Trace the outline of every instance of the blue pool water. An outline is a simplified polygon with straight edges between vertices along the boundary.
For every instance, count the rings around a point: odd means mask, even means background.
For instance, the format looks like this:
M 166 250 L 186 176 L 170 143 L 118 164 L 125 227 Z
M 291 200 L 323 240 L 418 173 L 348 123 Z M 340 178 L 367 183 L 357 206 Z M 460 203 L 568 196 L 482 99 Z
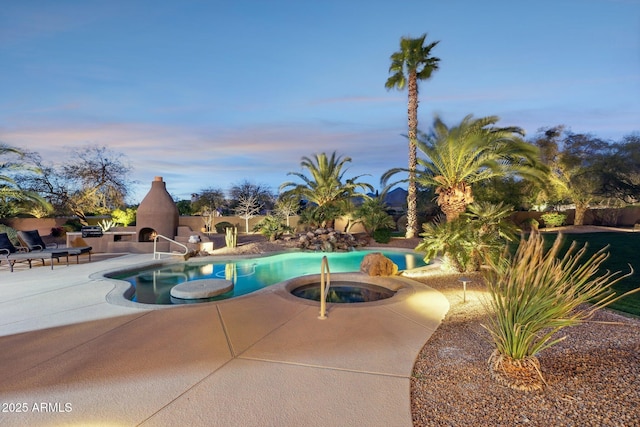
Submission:
M 381 251 L 369 250 L 339 253 L 298 252 L 239 260 L 225 260 L 203 263 L 181 263 L 132 272 L 110 275 L 110 277 L 130 282 L 136 288 L 131 301 L 150 304 L 162 304 L 183 303 L 187 301 L 173 299 L 169 294 L 172 287 L 188 280 L 211 278 L 218 278 L 230 280 L 234 283 L 234 289 L 227 293 L 208 300 L 212 301 L 225 299 L 247 294 L 274 284 L 299 276 L 320 273 L 320 264 L 323 256 L 327 256 L 331 273 L 358 272 L 363 257 L 368 253 Z M 390 251 L 382 251 L 384 255 L 392 260 L 402 270 L 425 266 L 421 255 L 413 253 Z

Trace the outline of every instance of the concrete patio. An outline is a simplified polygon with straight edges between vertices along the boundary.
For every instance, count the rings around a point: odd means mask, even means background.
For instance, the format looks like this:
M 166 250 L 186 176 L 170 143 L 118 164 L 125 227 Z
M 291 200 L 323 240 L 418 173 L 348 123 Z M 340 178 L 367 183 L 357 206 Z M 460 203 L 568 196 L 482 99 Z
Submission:
M 0 405 L 0 426 L 100 425 L 127 426 L 207 425 L 234 426 L 411 426 L 410 377 L 415 357 L 450 307 L 443 294 L 405 278 L 408 288 L 392 299 L 375 303 L 331 305 L 328 319 L 318 320 L 318 304 L 290 296 L 282 286 L 273 286 L 246 296 L 220 302 L 156 309 L 107 303 L 107 295 L 114 290 L 114 282 L 98 273 L 150 261 L 151 254 L 121 256 L 77 265 L 33 268 L 17 267 L 13 274 L 0 264 Z

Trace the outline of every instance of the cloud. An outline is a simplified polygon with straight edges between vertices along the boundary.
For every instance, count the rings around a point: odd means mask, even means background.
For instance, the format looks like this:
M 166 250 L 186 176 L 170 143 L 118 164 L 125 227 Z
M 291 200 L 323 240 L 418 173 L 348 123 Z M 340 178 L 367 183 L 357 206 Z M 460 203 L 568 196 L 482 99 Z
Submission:
M 135 123 L 109 123 L 97 125 L 22 127 L 0 131 L 0 140 L 11 145 L 37 152 L 46 160 L 56 163 L 63 162 L 71 149 L 80 149 L 88 145 L 103 145 L 124 154 L 133 167 L 131 180 L 135 181 L 133 201 L 140 201 L 154 176 L 165 176 L 168 190 L 180 198 L 186 198 L 193 192 L 212 186 L 227 189 L 233 184 L 244 180 L 269 185 L 275 191 L 281 183 L 290 179 L 286 174 L 290 171 L 298 171 L 301 158 L 316 153 L 337 151 L 339 155 L 353 157 L 346 177 L 368 174 L 367 182 L 377 185 L 381 173 L 390 168 L 405 165 L 405 141 L 392 129 L 376 128 L 365 130 L 342 128 L 330 128 L 309 124 L 275 124 L 236 128 L 207 128 L 189 129 L 182 127 Z

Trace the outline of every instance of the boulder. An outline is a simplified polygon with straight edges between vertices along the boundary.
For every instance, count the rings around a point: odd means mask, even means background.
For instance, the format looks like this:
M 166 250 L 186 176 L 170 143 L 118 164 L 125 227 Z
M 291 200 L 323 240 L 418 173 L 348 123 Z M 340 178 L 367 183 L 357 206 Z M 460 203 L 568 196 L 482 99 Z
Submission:
M 360 266 L 360 271 L 371 276 L 390 276 L 397 275 L 398 271 L 398 266 L 382 254 L 383 253 L 375 252 L 366 255 L 363 259 Z
M 298 236 L 298 247 L 305 250 L 311 250 L 328 252 L 341 251 L 347 251 L 357 247 L 366 245 L 369 239 L 359 240 L 349 233 L 345 233 L 329 228 L 319 228 L 314 231 L 309 231 Z

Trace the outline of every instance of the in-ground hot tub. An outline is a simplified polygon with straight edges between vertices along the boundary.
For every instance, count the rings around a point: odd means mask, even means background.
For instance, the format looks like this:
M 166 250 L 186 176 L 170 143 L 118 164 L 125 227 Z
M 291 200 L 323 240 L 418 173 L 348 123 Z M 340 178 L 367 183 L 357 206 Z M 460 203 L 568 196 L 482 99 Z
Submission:
M 330 287 L 327 296 L 326 303 L 364 303 L 382 301 L 394 297 L 398 291 L 406 287 L 402 281 L 394 277 L 373 277 L 360 273 L 338 273 L 331 275 Z M 285 284 L 285 289 L 293 296 L 313 301 L 320 301 L 320 275 L 308 275 L 289 280 Z
M 377 301 L 389 298 L 395 295 L 396 292 L 384 287 L 359 282 L 345 281 L 332 281 L 326 299 L 326 303 L 356 303 Z M 320 281 L 295 288 L 291 292 L 294 296 L 320 302 L 321 288 Z

